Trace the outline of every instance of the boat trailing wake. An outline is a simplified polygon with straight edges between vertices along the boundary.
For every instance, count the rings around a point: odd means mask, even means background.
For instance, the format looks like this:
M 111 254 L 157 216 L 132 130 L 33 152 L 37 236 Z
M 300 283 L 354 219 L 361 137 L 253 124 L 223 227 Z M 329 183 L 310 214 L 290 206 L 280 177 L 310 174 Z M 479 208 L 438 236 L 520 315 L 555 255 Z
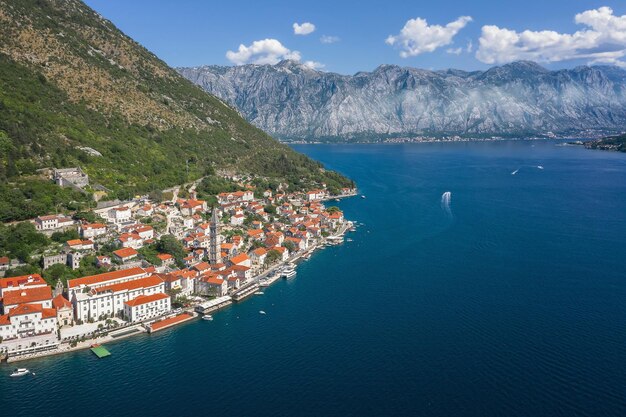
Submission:
M 512 173 L 511 171 L 511 175 L 516 175 L 519 171 L 519 169 L 514 170 Z
M 452 214 L 450 205 L 451 203 L 451 191 L 447 191 L 442 194 L 441 201 L 441 206 L 444 211 L 450 215 Z

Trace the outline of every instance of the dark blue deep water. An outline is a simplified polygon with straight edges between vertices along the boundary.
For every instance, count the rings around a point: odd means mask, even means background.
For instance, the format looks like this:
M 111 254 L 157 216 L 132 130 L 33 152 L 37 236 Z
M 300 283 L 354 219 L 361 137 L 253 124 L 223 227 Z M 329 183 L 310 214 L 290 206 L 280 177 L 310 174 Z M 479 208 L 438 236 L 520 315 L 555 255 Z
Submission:
M 9 379 L 10 366 L 0 366 L 0 404 L 3 415 L 43 416 L 94 415 L 136 416 L 141 415 L 203 416 L 309 415 L 534 416 L 626 416 L 626 155 L 557 145 L 553 142 L 522 142 L 377 145 L 299 146 L 295 148 L 354 178 L 367 198 L 355 198 L 339 203 L 348 217 L 364 224 L 343 246 L 324 249 L 299 268 L 296 279 L 277 283 L 260 296 L 216 314 L 213 322 L 196 321 L 152 336 L 140 336 L 108 345 L 113 355 L 100 361 L 86 351 L 24 363 L 38 376 Z M 451 191 L 449 210 L 441 205 L 442 193 Z

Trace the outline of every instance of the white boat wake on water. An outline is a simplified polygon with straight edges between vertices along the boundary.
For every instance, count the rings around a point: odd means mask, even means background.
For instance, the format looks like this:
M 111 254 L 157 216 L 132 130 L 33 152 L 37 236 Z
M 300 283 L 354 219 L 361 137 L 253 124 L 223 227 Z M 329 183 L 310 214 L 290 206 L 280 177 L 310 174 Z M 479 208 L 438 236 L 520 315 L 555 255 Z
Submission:
M 451 191 L 447 191 L 442 194 L 441 201 L 441 206 L 444 211 L 450 215 L 452 214 L 450 205 L 451 203 Z
M 519 169 L 514 170 L 512 173 L 511 171 L 511 175 L 516 175 L 519 171 Z

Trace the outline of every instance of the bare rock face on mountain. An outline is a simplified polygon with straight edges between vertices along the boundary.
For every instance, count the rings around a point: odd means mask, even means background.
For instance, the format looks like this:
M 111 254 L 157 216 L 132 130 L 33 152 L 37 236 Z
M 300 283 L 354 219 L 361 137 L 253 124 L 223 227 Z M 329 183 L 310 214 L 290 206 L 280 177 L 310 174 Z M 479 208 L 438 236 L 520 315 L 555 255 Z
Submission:
M 566 134 L 610 130 L 623 130 L 626 125 L 626 71 L 610 66 L 583 66 L 568 70 L 550 71 L 533 62 L 520 61 L 482 71 L 468 72 L 457 70 L 431 71 L 384 64 L 372 72 L 362 72 L 349 76 L 317 71 L 292 61 L 283 61 L 275 65 L 247 65 L 231 67 L 209 66 L 177 69 L 183 76 L 238 108 L 249 121 L 266 131 L 281 138 L 317 139 L 322 138 L 364 138 L 386 135 L 394 136 L 428 134 L 493 135 L 535 135 L 550 132 Z

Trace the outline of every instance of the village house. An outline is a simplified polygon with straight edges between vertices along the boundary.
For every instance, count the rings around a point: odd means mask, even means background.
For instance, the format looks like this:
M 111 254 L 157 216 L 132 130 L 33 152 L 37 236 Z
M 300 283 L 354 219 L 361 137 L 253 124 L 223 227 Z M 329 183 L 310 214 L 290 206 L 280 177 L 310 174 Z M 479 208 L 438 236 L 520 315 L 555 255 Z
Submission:
M 233 265 L 240 265 L 248 267 L 251 267 L 251 261 L 247 254 L 243 253 L 230 258 L 230 263 Z
M 79 228 L 80 234 L 83 239 L 91 239 L 106 235 L 107 229 L 106 225 L 101 223 L 92 223 L 88 224 L 82 224 Z
M 65 248 L 68 250 L 80 250 L 85 251 L 90 250 L 94 250 L 94 242 L 90 240 L 86 239 L 84 240 L 78 239 L 74 239 L 72 240 L 68 240 L 65 244 Z
M 111 222 L 116 224 L 120 224 L 125 223 L 131 220 L 132 215 L 130 207 L 125 206 L 113 208 L 108 211 L 108 217 Z
M 231 203 L 251 201 L 254 199 L 254 195 L 253 191 L 248 190 L 246 191 L 226 192 L 218 194 L 218 202 L 221 204 L 226 204 Z
M 250 253 L 250 259 L 258 266 L 262 266 L 265 262 L 265 260 L 267 256 L 267 250 L 264 248 L 259 248 L 252 250 Z
M 144 217 L 151 216 L 154 212 L 154 207 L 150 204 L 146 204 L 138 208 L 136 214 L 139 216 Z
M 203 212 L 207 210 L 207 205 L 206 201 L 202 200 L 188 199 L 189 200 L 179 199 L 178 202 L 180 212 L 184 216 L 191 216 L 198 212 Z
M 135 249 L 128 247 L 124 248 L 113 251 L 113 259 L 114 259 L 119 262 L 124 263 L 129 261 L 137 257 L 138 253 Z
M 174 264 L 175 260 L 173 256 L 169 254 L 159 254 L 155 255 L 161 260 L 163 266 L 170 266 Z
M 69 228 L 74 226 L 75 222 L 70 218 L 66 216 L 62 215 L 49 215 L 45 216 L 39 216 L 34 219 L 35 228 L 39 231 L 49 231 Z
M 232 216 L 231 215 L 230 221 L 231 225 L 235 226 L 239 226 L 243 225 L 245 218 L 246 217 L 242 214 L 236 214 Z
M 103 256 L 97 256 L 96 259 L 96 266 L 99 267 L 109 267 L 112 265 L 112 261 L 110 257 L 105 255 L 101 255 Z
M 10 267 L 10 260 L 8 257 L 4 256 L 5 257 L 0 257 L 0 271 L 5 271 L 9 269 Z
M 181 293 L 183 295 L 189 295 L 193 294 L 196 290 L 197 276 L 197 272 L 186 269 L 175 271 L 169 274 L 180 278 L 180 282 L 182 290 Z
M 212 273 L 205 274 L 199 277 L 197 281 L 197 288 L 196 292 L 199 294 L 216 297 L 220 297 L 226 295 L 228 290 L 228 285 L 227 281 L 219 277 L 216 273 L 210 272 Z

